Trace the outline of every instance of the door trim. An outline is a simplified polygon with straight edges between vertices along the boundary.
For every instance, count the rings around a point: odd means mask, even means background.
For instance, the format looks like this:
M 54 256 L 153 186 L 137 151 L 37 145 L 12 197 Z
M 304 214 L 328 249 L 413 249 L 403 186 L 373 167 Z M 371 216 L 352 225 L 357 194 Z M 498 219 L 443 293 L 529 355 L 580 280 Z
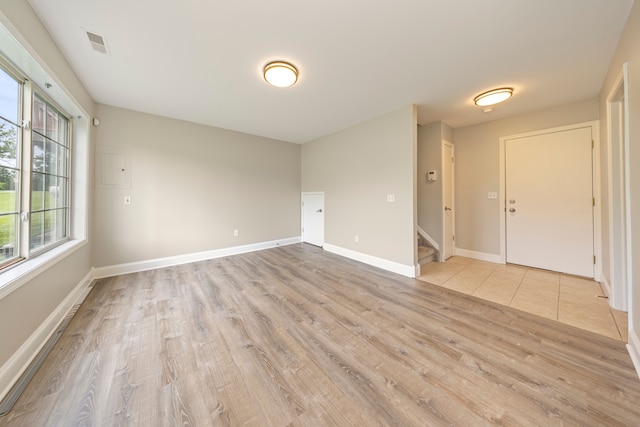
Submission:
M 608 206 L 609 270 L 606 275 L 605 289 L 609 297 L 609 305 L 615 309 L 624 311 L 628 311 L 628 305 L 631 300 L 632 266 L 631 254 L 630 203 L 630 194 L 629 127 L 630 123 L 629 110 L 629 102 L 628 63 L 625 62 L 607 98 L 607 160 Z M 625 204 L 625 210 L 621 213 L 624 218 L 625 227 L 622 231 L 623 236 L 614 236 L 614 204 L 622 202 L 613 198 L 613 151 L 612 147 L 614 131 L 614 126 L 611 122 L 613 104 L 617 103 L 616 98 L 620 91 L 623 91 L 622 105 L 624 118 L 623 136 L 620 146 L 624 163 L 624 176 L 621 177 L 625 194 L 621 194 Z M 624 254 L 623 271 L 624 278 L 622 283 L 616 283 L 613 279 L 613 272 L 617 262 L 614 253 L 614 245 L 619 244 L 622 237 L 626 241 L 620 248 Z M 629 318 L 629 325 L 633 324 Z
M 499 138 L 499 192 L 500 242 L 500 263 L 506 264 L 506 189 L 505 144 L 507 140 L 511 139 L 529 137 L 558 132 L 572 130 L 580 128 L 591 127 L 594 146 L 592 153 L 592 168 L 593 172 L 592 179 L 592 186 L 596 204 L 593 210 L 593 217 L 594 253 L 596 260 L 594 267 L 594 280 L 600 281 L 602 273 L 602 236 L 601 211 L 602 201 L 601 194 L 600 141 L 599 120 L 594 120 L 570 125 L 505 136 Z

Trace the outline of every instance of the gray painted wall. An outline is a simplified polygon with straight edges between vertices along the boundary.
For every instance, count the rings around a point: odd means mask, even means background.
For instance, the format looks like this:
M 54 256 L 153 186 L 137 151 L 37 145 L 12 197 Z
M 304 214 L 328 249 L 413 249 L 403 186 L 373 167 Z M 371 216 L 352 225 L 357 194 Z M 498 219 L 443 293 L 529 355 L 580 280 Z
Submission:
M 499 192 L 499 141 L 500 137 L 595 120 L 599 118 L 598 98 L 593 98 L 588 100 L 513 117 L 466 127 L 454 129 L 455 151 L 455 167 L 456 247 L 486 254 L 500 255 L 500 223 L 499 200 L 488 199 L 488 192 Z
M 302 145 L 302 186 L 304 192 L 325 191 L 325 242 L 349 250 L 410 266 L 415 265 L 416 251 L 415 225 L 416 205 L 416 170 L 417 130 L 416 111 L 414 106 L 409 106 L 308 143 Z M 395 194 L 395 203 L 387 202 L 387 194 Z M 359 242 L 355 242 L 355 235 L 359 235 Z
M 300 236 L 300 145 L 240 133 L 98 104 L 97 113 L 102 123 L 97 129 L 96 142 L 101 147 L 124 147 L 130 149 L 132 162 L 131 189 L 95 188 L 96 221 L 94 266 L 100 267 L 173 256 Z M 131 195 L 131 205 L 124 205 L 124 198 Z M 234 229 L 239 230 L 239 236 L 234 238 Z

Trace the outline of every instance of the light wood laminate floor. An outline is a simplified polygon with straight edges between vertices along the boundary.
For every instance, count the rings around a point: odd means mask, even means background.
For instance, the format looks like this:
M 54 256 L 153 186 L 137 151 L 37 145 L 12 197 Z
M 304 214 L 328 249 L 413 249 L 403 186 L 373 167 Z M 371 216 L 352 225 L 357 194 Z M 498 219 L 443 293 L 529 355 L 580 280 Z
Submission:
M 406 278 L 333 255 L 303 243 L 247 254 L 99 280 L 12 411 L 0 420 L 2 426 L 190 426 L 437 426 L 441 425 L 468 426 L 501 425 L 544 426 L 638 425 L 640 418 L 640 382 L 623 342 L 417 280 Z

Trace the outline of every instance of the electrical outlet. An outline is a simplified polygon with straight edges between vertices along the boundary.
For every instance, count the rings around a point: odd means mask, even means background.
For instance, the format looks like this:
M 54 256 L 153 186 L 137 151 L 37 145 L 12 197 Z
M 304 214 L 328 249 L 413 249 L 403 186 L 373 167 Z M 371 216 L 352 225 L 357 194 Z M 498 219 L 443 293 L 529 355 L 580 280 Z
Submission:
M 394 201 L 395 203 L 395 194 L 388 194 L 387 197 L 387 202 L 393 203 Z
M 236 229 L 234 231 L 234 236 L 237 237 L 239 236 L 239 231 L 240 230 Z
M 131 196 L 125 196 L 124 199 L 124 204 L 126 205 L 130 205 L 131 203 Z
M 498 197 L 498 196 L 497 192 L 488 192 L 488 199 L 497 199 Z

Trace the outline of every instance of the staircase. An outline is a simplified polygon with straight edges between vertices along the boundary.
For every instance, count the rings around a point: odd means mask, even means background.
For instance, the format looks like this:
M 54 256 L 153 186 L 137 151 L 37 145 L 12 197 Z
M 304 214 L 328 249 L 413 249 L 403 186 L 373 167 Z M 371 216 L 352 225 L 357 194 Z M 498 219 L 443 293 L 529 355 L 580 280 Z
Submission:
M 431 262 L 439 260 L 439 254 L 437 250 L 431 246 L 427 240 L 418 233 L 418 262 L 421 267 Z

